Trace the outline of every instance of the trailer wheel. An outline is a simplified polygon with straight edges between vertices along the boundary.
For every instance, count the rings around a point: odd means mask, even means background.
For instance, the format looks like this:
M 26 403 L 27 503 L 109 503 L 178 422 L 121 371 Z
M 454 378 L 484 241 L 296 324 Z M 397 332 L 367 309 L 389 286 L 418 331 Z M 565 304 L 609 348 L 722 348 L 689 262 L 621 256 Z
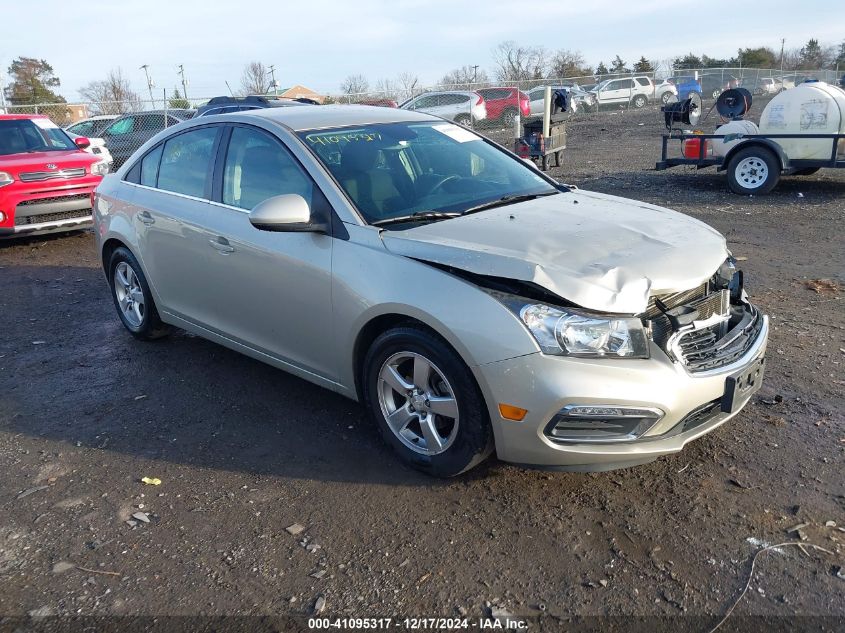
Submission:
M 781 167 L 778 159 L 772 151 L 764 147 L 754 146 L 739 150 L 730 160 L 727 170 L 728 181 L 730 189 L 735 193 L 742 195 L 765 194 L 770 192 L 779 182 Z
M 808 168 L 797 170 L 792 174 L 799 176 L 807 176 L 812 175 L 820 170 L 819 166 L 814 168 Z

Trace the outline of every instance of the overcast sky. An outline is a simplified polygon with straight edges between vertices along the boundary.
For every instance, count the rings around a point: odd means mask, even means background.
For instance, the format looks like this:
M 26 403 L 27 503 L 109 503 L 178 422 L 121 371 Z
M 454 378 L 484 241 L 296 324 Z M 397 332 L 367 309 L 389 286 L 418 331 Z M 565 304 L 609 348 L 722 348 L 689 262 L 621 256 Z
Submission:
M 845 36 L 845 3 L 840 0 L 770 0 L 760 3 L 706 3 L 699 0 L 485 0 L 480 2 L 458 0 L 255 0 L 220 2 L 185 0 L 87 0 L 83 2 L 40 0 L 33 16 L 34 3 L 11 2 L 3 8 L 0 66 L 4 72 L 12 58 L 24 55 L 48 60 L 61 80 L 61 93 L 70 100 L 78 98 L 77 88 L 103 77 L 110 68 L 121 67 L 137 91 L 147 94 L 141 64 L 149 64 L 156 87 L 171 90 L 178 83 L 177 64 L 184 64 L 189 80 L 189 97 L 207 97 L 226 93 L 225 79 L 237 91 L 243 66 L 253 60 L 275 65 L 281 87 L 299 83 L 323 92 L 337 92 L 342 79 L 352 73 L 363 73 L 373 85 L 381 77 L 391 78 L 403 71 L 416 72 L 423 85 L 437 81 L 447 70 L 466 64 L 492 69 L 492 48 L 510 38 L 523 44 L 579 50 L 590 65 L 610 61 L 617 53 L 629 64 L 643 55 L 652 60 L 662 60 L 689 52 L 729 58 L 740 47 L 767 45 L 778 49 L 784 36 L 787 48 L 800 47 L 810 36 L 837 46 Z

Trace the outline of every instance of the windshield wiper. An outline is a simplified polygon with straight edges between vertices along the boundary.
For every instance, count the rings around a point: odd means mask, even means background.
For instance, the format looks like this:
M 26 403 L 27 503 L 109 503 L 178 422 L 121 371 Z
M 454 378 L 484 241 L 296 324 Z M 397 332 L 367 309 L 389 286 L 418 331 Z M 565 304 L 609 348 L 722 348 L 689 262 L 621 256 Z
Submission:
M 507 195 L 492 201 L 486 202 L 469 208 L 463 211 L 460 215 L 465 215 L 489 209 L 507 205 L 535 199 L 539 197 L 544 197 L 561 193 L 557 190 L 553 191 L 531 194 Z
M 419 211 L 411 214 L 404 215 L 372 222 L 371 225 L 376 226 L 385 226 L 393 224 L 412 222 L 419 221 L 445 219 L 457 217 L 462 214 L 458 212 L 430 211 Z

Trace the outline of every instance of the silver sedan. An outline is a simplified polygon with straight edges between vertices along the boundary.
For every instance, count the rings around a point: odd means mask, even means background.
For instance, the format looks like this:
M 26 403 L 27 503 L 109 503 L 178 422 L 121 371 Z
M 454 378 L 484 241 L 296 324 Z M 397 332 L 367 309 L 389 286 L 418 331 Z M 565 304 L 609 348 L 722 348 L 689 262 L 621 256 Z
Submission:
M 180 327 L 364 403 L 386 440 L 406 462 L 436 476 L 453 476 L 473 467 L 495 451 L 501 460 L 573 470 L 598 470 L 644 463 L 673 452 L 737 414 L 761 383 L 769 322 L 748 300 L 723 237 L 707 225 L 666 209 L 561 185 L 497 145 L 460 126 L 424 113 L 375 107 L 276 108 L 182 122 L 151 139 L 97 189 L 94 208 L 96 244 L 120 320 L 134 337 L 147 341 Z

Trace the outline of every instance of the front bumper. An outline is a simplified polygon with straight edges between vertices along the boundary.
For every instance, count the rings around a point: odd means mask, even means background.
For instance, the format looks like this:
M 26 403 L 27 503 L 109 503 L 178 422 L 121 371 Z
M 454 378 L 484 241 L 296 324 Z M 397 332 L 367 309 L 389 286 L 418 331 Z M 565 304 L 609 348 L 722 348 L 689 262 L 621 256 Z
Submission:
M 479 366 L 475 370 L 489 409 L 499 458 L 508 462 L 567 470 L 606 470 L 650 462 L 658 457 L 680 451 L 687 443 L 713 430 L 730 419 L 746 405 L 750 397 L 736 403 L 730 413 L 722 412 L 719 405 L 726 389 L 727 378 L 752 366 L 765 355 L 768 333 L 768 321 L 766 317 L 755 341 L 744 355 L 735 362 L 718 370 L 697 374 L 689 373 L 682 364 L 674 362 L 654 343 L 650 359 L 581 359 L 534 354 Z M 568 405 L 620 406 L 659 409 L 664 413 L 662 418 L 637 438 L 598 442 L 556 441 L 548 435 L 550 421 Z M 526 417 L 520 422 L 503 419 L 498 410 L 498 403 L 511 404 L 528 410 Z
M 40 235 L 58 232 L 83 229 L 92 226 L 91 194 L 100 182 L 102 177 L 93 175 L 77 179 L 72 184 L 57 186 L 52 183 L 15 183 L 0 190 L 0 209 L 5 217 L 0 224 L 0 238 Z

